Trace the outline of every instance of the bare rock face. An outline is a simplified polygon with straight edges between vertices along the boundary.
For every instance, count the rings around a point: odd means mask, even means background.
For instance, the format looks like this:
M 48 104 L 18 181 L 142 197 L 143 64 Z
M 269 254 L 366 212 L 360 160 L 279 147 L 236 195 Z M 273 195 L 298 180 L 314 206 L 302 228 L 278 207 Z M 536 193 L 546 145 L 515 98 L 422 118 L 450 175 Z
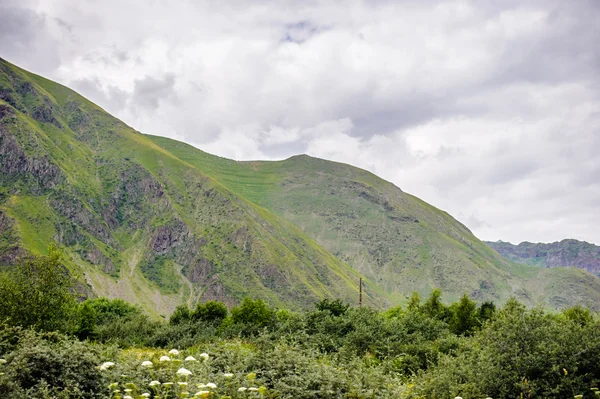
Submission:
M 575 267 L 583 269 L 600 276 L 600 247 L 589 243 L 572 239 L 566 239 L 559 242 L 549 243 L 537 243 L 523 242 L 517 245 L 502 241 L 486 243 L 503 256 L 516 262 L 539 265 L 547 267 Z
M 242 249 L 244 252 L 249 253 L 251 252 L 252 244 L 252 236 L 249 231 L 248 227 L 244 226 L 238 229 L 229 237 L 230 241 L 236 245 L 236 247 Z
M 4 174 L 4 178 L 23 179 L 31 182 L 31 189 L 34 194 L 40 194 L 45 190 L 55 188 L 62 180 L 62 176 L 60 170 L 45 157 L 41 158 L 32 158 L 28 157 L 18 144 L 14 136 L 0 123 L 0 172 Z
M 150 243 L 150 247 L 156 254 L 163 255 L 167 254 L 172 249 L 182 244 L 190 234 L 189 228 L 181 221 L 176 220 L 176 221 L 160 227 L 153 236 Z
M 5 118 L 10 117 L 15 115 L 14 112 L 13 108 L 7 105 L 1 104 L 0 105 L 0 120 L 1 120 Z
M 211 275 L 213 271 L 213 266 L 211 262 L 207 259 L 202 257 L 195 263 L 190 267 L 187 270 L 186 276 L 191 282 L 195 283 L 202 282 L 206 282 Z
M 99 249 L 95 248 L 94 249 L 85 253 L 85 259 L 94 265 L 99 265 L 105 273 L 110 274 L 114 273 L 116 270 L 116 268 L 113 261 L 102 253 Z
M 0 209 L 0 266 L 5 265 L 13 265 L 18 258 L 25 255 L 25 251 L 19 247 L 17 234 L 15 233 L 13 221 L 5 214 Z
M 79 198 L 64 193 L 56 194 L 50 201 L 50 205 L 57 211 L 66 218 L 89 232 L 107 244 L 112 244 L 113 242 L 112 236 L 106 224 L 83 204 Z

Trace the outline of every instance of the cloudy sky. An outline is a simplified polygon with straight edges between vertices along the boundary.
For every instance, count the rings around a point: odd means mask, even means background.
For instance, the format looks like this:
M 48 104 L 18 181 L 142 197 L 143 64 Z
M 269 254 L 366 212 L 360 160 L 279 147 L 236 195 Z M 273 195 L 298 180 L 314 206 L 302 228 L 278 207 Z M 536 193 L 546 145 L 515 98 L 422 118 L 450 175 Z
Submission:
M 569 237 L 600 243 L 600 1 L 573 0 L 440 2 L 434 1 L 264 1 L 0 0 L 0 56 L 22 67 L 72 87 L 140 131 L 179 139 L 212 153 L 236 159 L 281 159 L 300 153 L 348 163 L 368 169 L 458 218 L 483 239 L 517 242 L 526 240 L 547 242 Z

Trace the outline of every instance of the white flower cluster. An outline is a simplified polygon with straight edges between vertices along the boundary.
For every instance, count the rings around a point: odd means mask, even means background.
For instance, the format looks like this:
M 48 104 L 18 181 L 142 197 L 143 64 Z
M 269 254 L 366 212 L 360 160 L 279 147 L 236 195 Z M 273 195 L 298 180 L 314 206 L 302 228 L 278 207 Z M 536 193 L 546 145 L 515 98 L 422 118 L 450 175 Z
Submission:
M 101 365 L 99 367 L 100 371 L 105 371 L 115 366 L 115 363 L 108 361 L 110 362 L 105 362 Z

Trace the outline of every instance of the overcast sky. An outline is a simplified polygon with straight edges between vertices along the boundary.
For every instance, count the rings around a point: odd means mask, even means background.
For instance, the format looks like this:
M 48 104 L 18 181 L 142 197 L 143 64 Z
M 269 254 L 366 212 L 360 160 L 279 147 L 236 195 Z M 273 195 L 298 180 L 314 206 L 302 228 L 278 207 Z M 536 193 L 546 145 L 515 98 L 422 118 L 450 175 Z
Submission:
M 549 242 L 570 237 L 600 243 L 600 0 L 439 2 L 435 1 L 262 1 L 0 0 L 0 56 L 22 67 L 72 87 L 139 131 L 180 139 L 208 152 L 240 160 L 281 159 L 300 153 L 348 163 L 365 168 L 457 217 L 480 238 L 490 240 Z

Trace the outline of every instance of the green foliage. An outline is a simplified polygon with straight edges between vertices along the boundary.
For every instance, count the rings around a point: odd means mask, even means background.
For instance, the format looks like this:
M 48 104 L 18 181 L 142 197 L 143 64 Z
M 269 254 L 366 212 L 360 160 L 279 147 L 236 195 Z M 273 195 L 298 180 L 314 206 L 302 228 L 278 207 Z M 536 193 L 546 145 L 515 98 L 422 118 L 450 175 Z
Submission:
M 482 324 L 489 320 L 491 320 L 494 316 L 496 312 L 496 307 L 494 303 L 490 301 L 485 301 L 487 302 L 482 303 L 479 308 L 478 311 L 478 318 L 479 320 Z
M 452 315 L 449 322 L 450 329 L 454 334 L 461 335 L 469 335 L 480 325 L 480 321 L 478 318 L 478 312 L 476 303 L 472 301 L 465 293 L 458 302 L 452 305 L 449 310 Z
M 38 334 L 31 331 L 11 331 L 10 343 L 6 344 L 6 326 L 0 326 L 0 352 L 0 356 L 6 360 L 6 364 L 1 368 L 0 379 L 0 397 L 13 399 L 30 398 L 87 399 L 106 398 L 106 382 L 96 368 L 99 362 L 99 352 L 92 346 L 69 339 L 65 336 L 55 333 Z
M 191 315 L 191 319 L 198 322 L 202 322 L 211 324 L 220 325 L 223 321 L 228 315 L 228 310 L 226 306 L 222 302 L 214 301 L 207 301 L 205 304 L 199 303 L 194 311 Z
M 539 309 L 527 309 L 515 300 L 509 300 L 493 320 L 462 345 L 460 351 L 454 356 L 443 356 L 439 366 L 424 373 L 418 384 L 420 394 L 432 398 L 461 396 L 465 399 L 483 397 L 511 398 L 520 397 L 537 398 L 554 397 L 558 398 L 571 397 L 580 393 L 592 398 L 589 388 L 599 384 L 600 366 L 596 360 L 600 354 L 600 325 L 597 320 L 585 325 L 560 315 L 550 315 Z
M 5 319 L 9 324 L 32 328 L 44 331 L 70 331 L 74 320 L 75 309 L 77 305 L 74 290 L 75 281 L 64 266 L 62 253 L 56 246 L 51 245 L 46 256 L 31 256 L 24 259 L 16 266 L 1 274 L 0 275 L 0 319 Z
M 170 324 L 175 325 L 181 324 L 187 322 L 191 320 L 191 313 L 187 305 L 179 305 L 174 311 L 170 317 L 169 322 Z
M 340 316 L 346 313 L 349 307 L 349 304 L 345 303 L 339 299 L 334 300 L 330 300 L 326 298 L 319 302 L 315 304 L 316 308 L 321 311 L 327 311 L 334 316 Z
M 146 320 L 147 316 L 143 314 L 139 308 L 132 305 L 121 299 L 96 298 L 86 300 L 79 305 L 77 309 L 78 319 L 78 324 L 75 330 L 75 334 L 82 339 L 92 339 L 97 338 L 99 331 L 114 323 L 123 323 L 138 318 Z
M 240 305 L 232 308 L 231 311 L 231 319 L 234 324 L 242 325 L 247 328 L 245 332 L 248 333 L 255 333 L 260 329 L 268 326 L 273 322 L 275 313 L 262 299 L 258 299 L 244 298 Z
M 432 291 L 429 297 L 425 303 L 420 307 L 420 310 L 430 317 L 435 318 L 442 320 L 447 320 L 450 316 L 450 312 L 448 308 L 442 303 L 441 297 L 442 293 L 441 289 L 437 288 Z

